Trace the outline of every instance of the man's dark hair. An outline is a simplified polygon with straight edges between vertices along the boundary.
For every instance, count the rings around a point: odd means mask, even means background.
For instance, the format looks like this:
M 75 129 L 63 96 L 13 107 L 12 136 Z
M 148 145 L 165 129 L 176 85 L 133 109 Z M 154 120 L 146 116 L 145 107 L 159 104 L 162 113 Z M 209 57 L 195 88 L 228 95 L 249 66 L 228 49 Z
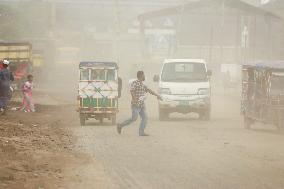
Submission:
M 33 75 L 29 74 L 27 77 L 27 79 L 33 78 Z
M 144 72 L 142 71 L 138 71 L 137 74 L 137 78 L 140 78 L 143 74 L 144 76 Z

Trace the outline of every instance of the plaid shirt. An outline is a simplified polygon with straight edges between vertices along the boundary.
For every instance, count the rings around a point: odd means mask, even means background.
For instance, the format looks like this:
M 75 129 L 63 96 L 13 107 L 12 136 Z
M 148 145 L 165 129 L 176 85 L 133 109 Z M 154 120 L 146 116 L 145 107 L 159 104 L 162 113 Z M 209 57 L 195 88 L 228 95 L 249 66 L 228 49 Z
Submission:
M 138 105 L 136 106 L 142 107 L 144 106 L 144 102 L 146 95 L 147 91 L 148 93 L 148 88 L 140 81 L 138 80 L 134 80 L 136 81 L 133 81 L 131 85 L 130 90 L 133 95 L 135 101 L 133 101 L 133 98 L 131 104 L 134 105 Z

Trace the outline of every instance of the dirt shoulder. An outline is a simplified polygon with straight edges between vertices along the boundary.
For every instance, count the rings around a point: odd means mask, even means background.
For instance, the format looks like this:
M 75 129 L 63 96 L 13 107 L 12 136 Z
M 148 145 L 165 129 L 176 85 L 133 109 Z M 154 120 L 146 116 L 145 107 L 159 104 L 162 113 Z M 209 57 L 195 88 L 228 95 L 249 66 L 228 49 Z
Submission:
M 76 156 L 72 151 L 72 146 L 74 139 L 68 129 L 63 125 L 61 112 L 65 112 L 72 107 L 65 106 L 59 108 L 55 106 L 39 106 L 39 113 L 8 112 L 7 116 L 0 116 L 0 188 L 11 188 L 15 189 L 20 188 L 59 188 L 64 186 L 65 177 L 64 172 L 64 167 L 76 160 Z

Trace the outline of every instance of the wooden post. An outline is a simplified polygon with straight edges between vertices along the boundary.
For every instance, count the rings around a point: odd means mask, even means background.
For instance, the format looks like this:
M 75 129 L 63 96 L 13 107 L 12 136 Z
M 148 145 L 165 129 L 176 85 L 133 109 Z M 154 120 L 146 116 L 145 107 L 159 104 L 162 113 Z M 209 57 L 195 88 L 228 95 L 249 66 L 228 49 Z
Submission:
M 56 27 L 56 16 L 57 18 L 56 11 L 56 6 L 55 1 L 51 1 L 51 16 L 50 20 L 51 28 L 51 32 L 53 33 Z
M 214 33 L 214 29 L 212 25 L 211 27 L 210 36 L 210 40 L 209 55 L 209 62 L 211 65 L 212 61 L 212 55 L 213 51 L 212 53 L 213 49 L 213 43 Z
M 253 40 L 252 51 L 252 58 L 254 62 L 256 59 L 256 54 L 255 56 L 256 52 L 255 53 L 256 49 L 256 41 L 257 27 L 257 16 L 254 16 L 254 21 L 253 25 L 254 23 L 253 35 L 250 36 L 253 36 Z
M 120 52 L 119 48 L 120 46 L 119 44 L 120 32 L 119 18 L 120 14 L 119 9 L 119 4 L 118 0 L 115 0 L 115 43 L 114 41 L 115 47 L 115 53 L 116 57 L 115 57 L 118 64 L 119 64 L 120 58 Z
M 141 47 L 142 57 L 144 58 L 146 57 L 145 46 L 145 22 L 144 18 L 143 18 L 139 19 L 139 21 L 140 25 L 139 23 L 140 30 L 141 42 Z
M 220 31 L 221 35 L 221 46 L 220 44 L 221 48 L 221 61 L 220 61 L 222 65 L 224 62 L 224 36 L 226 35 L 224 35 L 225 15 L 225 1 L 227 0 L 223 0 L 222 3 L 222 18 L 221 29 L 221 33 Z

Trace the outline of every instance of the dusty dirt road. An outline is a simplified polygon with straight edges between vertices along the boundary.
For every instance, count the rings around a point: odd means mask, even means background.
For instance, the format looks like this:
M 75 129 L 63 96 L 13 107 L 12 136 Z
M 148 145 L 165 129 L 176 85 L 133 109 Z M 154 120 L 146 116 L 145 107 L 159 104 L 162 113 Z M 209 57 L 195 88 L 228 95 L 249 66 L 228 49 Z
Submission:
M 101 126 L 95 122 L 90 122 L 86 127 L 80 127 L 75 120 L 72 129 L 77 139 L 76 147 L 78 151 L 90 157 L 89 161 L 84 161 L 68 171 L 72 174 L 74 179 L 67 183 L 67 188 L 97 188 L 124 189 L 128 188 L 143 189 L 173 188 L 212 189 L 284 189 L 284 135 L 280 133 L 272 126 L 255 125 L 253 130 L 247 130 L 243 129 L 241 117 L 239 113 L 239 99 L 235 97 L 228 97 L 228 95 L 214 95 L 213 100 L 213 113 L 211 122 L 198 121 L 194 116 L 187 116 L 175 115 L 171 121 L 161 123 L 157 118 L 157 106 L 153 98 L 148 98 L 148 110 L 150 118 L 147 131 L 152 136 L 146 137 L 138 137 L 138 123 L 124 129 L 122 135 L 117 135 L 115 127 L 107 125 Z M 119 121 L 126 118 L 131 114 L 125 102 L 119 116 Z
M 166 122 L 158 122 L 157 109 L 157 102 L 150 96 L 147 102 L 149 121 L 147 132 L 151 135 L 147 137 L 138 137 L 138 122 L 124 129 L 122 135 L 117 135 L 115 127 L 108 124 L 101 125 L 94 121 L 88 122 L 87 126 L 81 127 L 74 106 L 67 105 L 63 106 L 54 102 L 55 108 L 26 117 L 26 114 L 11 112 L 11 117 L 4 118 L 9 126 L 3 128 L 3 120 L 1 120 L 1 132 L 0 141 L 2 145 L 0 153 L 0 188 L 33 188 L 91 189 L 125 189 L 129 188 L 140 189 L 179 188 L 210 189 L 284 189 L 284 134 L 279 132 L 273 126 L 256 124 L 251 131 L 243 129 L 242 119 L 239 113 L 239 99 L 231 94 L 213 94 L 213 113 L 211 122 L 200 121 L 193 115 L 173 115 L 171 120 Z M 120 105 L 119 122 L 130 116 L 128 97 L 123 97 Z M 4 133 L 14 133 L 11 136 Z M 74 99 L 70 97 L 70 103 Z M 14 120 L 11 124 L 8 120 Z M 26 132 L 35 133 L 30 135 Z M 14 123 L 16 127 L 11 127 Z
M 38 112 L 34 113 L 27 113 L 11 111 L 8 111 L 7 115 L 0 115 L 0 189 L 18 189 L 59 188 L 64 181 L 64 167 L 76 161 L 76 159 L 72 150 L 72 134 L 64 127 L 59 115 L 63 115 L 64 111 L 62 111 L 71 107 L 68 106 L 59 108 L 56 106 L 36 106 Z M 17 106 L 16 104 L 11 106 Z

